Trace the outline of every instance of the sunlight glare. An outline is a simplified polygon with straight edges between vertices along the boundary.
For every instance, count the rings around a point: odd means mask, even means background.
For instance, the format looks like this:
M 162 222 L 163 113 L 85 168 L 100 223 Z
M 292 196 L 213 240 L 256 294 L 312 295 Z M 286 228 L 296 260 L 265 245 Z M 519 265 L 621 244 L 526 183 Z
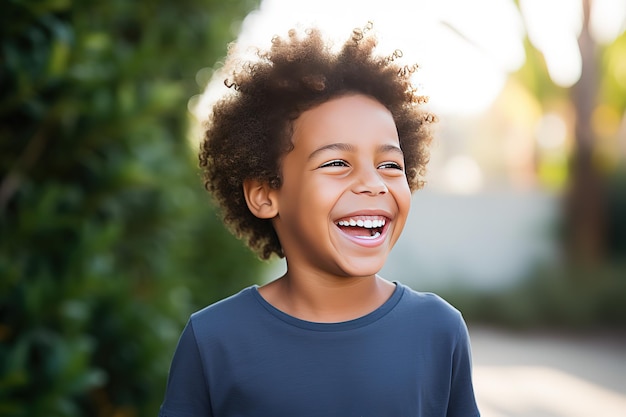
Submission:
M 483 175 L 480 167 L 474 158 L 468 155 L 458 155 L 449 159 L 444 168 L 444 175 L 446 187 L 450 192 L 457 194 L 470 194 L 478 192 L 483 184 Z
M 567 134 L 567 127 L 565 122 L 560 115 L 553 113 L 546 114 L 540 119 L 536 129 L 536 139 L 540 147 L 546 150 L 558 149 L 563 147 L 565 145 Z
M 438 113 L 476 114 L 487 109 L 503 88 L 509 72 L 517 70 L 525 60 L 523 45 L 524 30 L 522 20 L 513 0 L 477 0 L 470 2 L 463 0 L 442 0 L 438 2 L 423 0 L 388 0 L 383 3 L 373 0 L 319 0 L 315 2 L 286 0 L 263 0 L 259 8 L 244 19 L 237 42 L 240 54 L 249 54 L 252 46 L 267 48 L 271 43 L 271 38 L 276 35 L 283 35 L 292 27 L 304 29 L 313 25 L 319 27 L 337 44 L 343 43 L 351 34 L 352 28 L 365 26 L 368 21 L 373 21 L 375 30 L 379 38 L 379 54 L 389 55 L 396 49 L 401 49 L 404 54 L 403 61 L 407 64 L 418 63 L 420 68 L 413 77 L 414 84 L 430 97 L 429 108 Z M 212 100 L 209 96 L 197 101 L 199 110 L 194 113 L 201 119 Z M 223 89 L 223 80 L 212 80 L 205 95 L 215 95 L 214 89 Z
M 561 0 L 520 0 L 520 6 L 530 41 L 544 56 L 550 77 L 556 84 L 562 87 L 569 87 L 576 83 L 581 76 L 582 66 L 582 60 L 577 39 L 581 31 L 583 14 L 581 1 Z
M 592 35 L 596 41 L 601 44 L 608 44 L 614 41 L 626 28 L 626 1 L 622 0 L 593 0 L 592 7 L 590 14 L 590 30 Z

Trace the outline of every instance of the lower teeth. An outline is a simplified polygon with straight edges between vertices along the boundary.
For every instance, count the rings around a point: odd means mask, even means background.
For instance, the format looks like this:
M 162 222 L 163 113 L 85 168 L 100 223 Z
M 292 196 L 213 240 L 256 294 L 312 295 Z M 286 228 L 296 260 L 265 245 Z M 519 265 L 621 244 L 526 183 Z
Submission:
M 363 236 L 360 238 L 365 239 L 373 239 L 378 237 L 382 234 L 379 232 L 375 232 L 373 235 L 369 236 Z

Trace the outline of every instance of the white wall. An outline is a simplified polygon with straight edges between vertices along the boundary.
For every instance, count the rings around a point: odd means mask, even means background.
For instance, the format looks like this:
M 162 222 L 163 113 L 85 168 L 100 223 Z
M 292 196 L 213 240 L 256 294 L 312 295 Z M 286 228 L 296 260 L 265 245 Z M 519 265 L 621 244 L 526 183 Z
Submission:
M 511 191 L 485 192 L 468 195 L 444 194 L 426 190 L 415 192 L 406 228 L 380 274 L 388 279 L 401 281 L 417 289 L 434 290 L 443 289 L 453 286 L 465 286 L 475 289 L 489 291 L 507 287 L 523 279 L 529 270 L 538 263 L 556 259 L 557 251 L 555 236 L 559 201 L 557 197 L 536 191 L 528 192 Z

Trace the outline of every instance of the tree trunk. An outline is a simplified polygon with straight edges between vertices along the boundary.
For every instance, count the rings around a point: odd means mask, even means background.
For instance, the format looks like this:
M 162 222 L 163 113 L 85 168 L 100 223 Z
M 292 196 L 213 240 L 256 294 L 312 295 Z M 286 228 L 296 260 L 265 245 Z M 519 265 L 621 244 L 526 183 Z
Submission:
M 590 35 L 589 28 L 589 13 L 591 0 L 583 0 L 584 16 L 583 27 L 578 41 L 582 57 L 582 72 L 580 80 L 572 87 L 572 99 L 576 114 L 575 135 L 575 146 L 571 161 L 571 172 L 569 186 L 565 196 L 566 251 L 570 261 L 579 266 L 589 266 L 601 262 L 604 258 L 606 250 L 606 195 L 602 176 L 594 160 L 594 135 L 591 123 L 592 114 L 598 91 L 598 63 L 596 53 L 596 45 Z

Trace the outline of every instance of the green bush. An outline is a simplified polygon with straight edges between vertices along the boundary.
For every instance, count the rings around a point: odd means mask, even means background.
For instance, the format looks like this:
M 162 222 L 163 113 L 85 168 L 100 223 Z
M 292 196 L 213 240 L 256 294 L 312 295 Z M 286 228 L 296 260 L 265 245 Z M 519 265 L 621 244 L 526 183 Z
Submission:
M 192 311 L 258 280 L 259 264 L 253 255 L 223 229 L 200 182 L 195 154 L 186 140 L 188 98 L 200 91 L 194 75 L 224 54 L 235 23 L 257 4 L 249 0 L 224 3 L 216 0 L 142 1 L 115 0 L 100 2 L 57 0 L 10 0 L 3 2 L 0 27 L 0 416 L 155 416 L 163 394 L 169 361 L 183 324 Z
M 626 324 L 626 264 L 612 264 L 582 267 L 572 266 L 555 266 L 538 268 L 523 282 L 512 288 L 491 293 L 477 293 L 470 290 L 451 291 L 442 295 L 462 311 L 468 321 L 505 327 L 529 329 L 536 328 L 560 328 L 576 330 L 605 329 L 615 329 L 622 330 Z

